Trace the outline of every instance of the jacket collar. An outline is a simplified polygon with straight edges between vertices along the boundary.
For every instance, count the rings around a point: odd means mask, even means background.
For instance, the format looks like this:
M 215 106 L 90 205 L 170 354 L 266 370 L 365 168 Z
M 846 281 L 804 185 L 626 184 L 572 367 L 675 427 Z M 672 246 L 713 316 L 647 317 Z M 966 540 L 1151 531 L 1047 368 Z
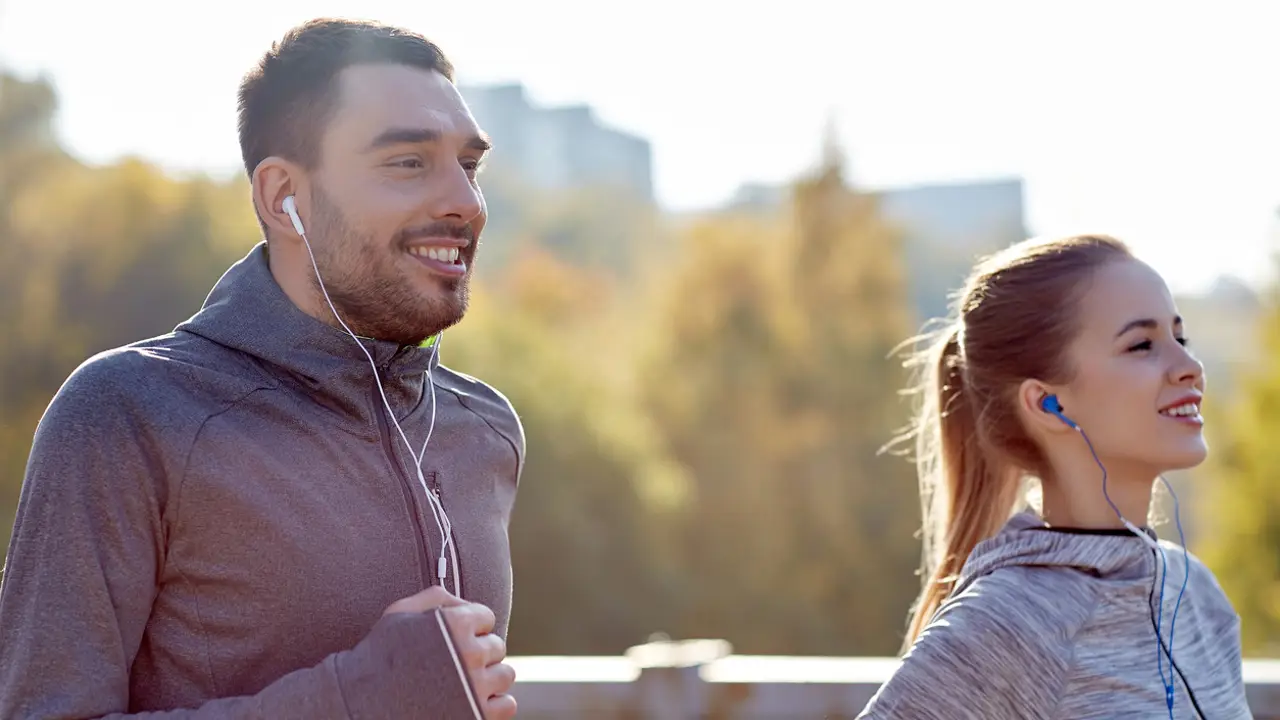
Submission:
M 376 393 L 369 359 L 350 335 L 303 312 L 288 298 L 269 270 L 266 242 L 260 242 L 244 257 L 231 266 L 213 288 L 199 312 L 177 328 L 244 353 L 293 376 L 311 391 L 328 396 L 349 410 L 361 415 L 368 413 L 371 397 Z M 421 398 L 423 375 L 438 366 L 438 347 L 429 341 L 417 346 L 404 346 L 388 341 L 364 338 L 359 340 L 379 369 L 389 400 L 393 394 L 400 397 L 392 405 L 415 404 Z

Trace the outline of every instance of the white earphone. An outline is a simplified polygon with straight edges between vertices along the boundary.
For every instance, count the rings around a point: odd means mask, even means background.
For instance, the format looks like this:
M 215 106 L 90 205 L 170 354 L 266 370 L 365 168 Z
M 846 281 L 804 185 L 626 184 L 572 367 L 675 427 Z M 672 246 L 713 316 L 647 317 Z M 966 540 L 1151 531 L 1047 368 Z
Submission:
M 443 588 L 449 573 L 447 557 L 451 559 L 455 571 L 453 577 L 453 590 L 456 597 L 462 598 L 462 589 L 455 544 L 452 540 L 452 527 L 441 501 L 430 489 L 425 479 L 421 466 L 434 426 L 436 414 L 436 400 L 433 380 L 429 368 L 425 374 L 431 398 L 431 418 L 426 438 L 420 451 L 416 452 L 399 423 L 383 389 L 375 361 L 365 346 L 343 320 L 329 297 L 305 232 L 304 226 L 298 214 L 295 197 L 291 194 L 282 200 L 282 210 L 289 216 L 296 231 L 302 237 L 323 295 L 332 313 L 342 327 L 367 357 L 373 372 L 374 378 L 388 416 L 414 460 L 414 470 L 425 495 L 443 540 L 437 565 L 437 578 Z M 438 335 L 431 351 L 438 354 L 441 340 Z
M 289 216 L 296 231 L 305 239 L 305 230 L 297 211 L 295 197 L 291 195 L 284 198 L 282 205 L 282 210 Z

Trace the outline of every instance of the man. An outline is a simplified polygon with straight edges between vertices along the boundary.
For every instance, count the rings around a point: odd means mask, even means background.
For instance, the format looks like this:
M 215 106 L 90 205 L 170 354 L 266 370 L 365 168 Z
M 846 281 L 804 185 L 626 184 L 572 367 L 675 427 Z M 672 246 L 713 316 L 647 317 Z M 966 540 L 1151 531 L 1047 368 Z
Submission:
M 115 717 L 151 711 L 173 718 L 507 718 L 514 715 L 513 672 L 503 661 L 512 584 L 507 528 L 524 459 L 524 432 L 509 402 L 495 390 L 437 364 L 441 332 L 461 320 L 486 207 L 475 176 L 489 146 L 453 84 L 451 66 L 438 48 L 418 35 L 380 25 L 325 20 L 292 29 L 246 77 L 240 89 L 240 142 L 265 240 L 225 273 L 198 314 L 168 335 L 95 356 L 68 378 L 40 422 L 27 468 L 0 598 L 0 715 L 6 719 Z

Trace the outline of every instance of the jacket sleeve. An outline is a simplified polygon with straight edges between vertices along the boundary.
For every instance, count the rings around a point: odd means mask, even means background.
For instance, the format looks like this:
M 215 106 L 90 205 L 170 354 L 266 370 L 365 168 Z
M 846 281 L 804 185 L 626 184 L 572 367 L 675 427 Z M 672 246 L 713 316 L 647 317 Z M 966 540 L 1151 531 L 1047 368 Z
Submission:
M 288 673 L 254 696 L 213 700 L 197 708 L 130 716 L 130 670 L 143 640 L 164 559 L 167 453 L 159 452 L 160 434 L 173 430 L 159 407 L 138 413 L 136 395 L 122 387 L 137 379 L 98 359 L 81 367 L 63 386 L 40 421 L 27 465 L 0 591 L 0 717 L 17 720 L 125 717 L 235 719 L 280 718 L 479 718 L 476 700 L 458 660 L 442 613 L 384 616 L 357 646 L 331 655 L 315 666 Z
M 998 720 L 1054 716 L 1069 665 L 1072 619 L 1056 616 L 1052 604 L 1036 597 L 1012 577 L 985 576 L 943 604 L 894 671 L 857 718 L 864 720 L 911 718 L 915 720 Z

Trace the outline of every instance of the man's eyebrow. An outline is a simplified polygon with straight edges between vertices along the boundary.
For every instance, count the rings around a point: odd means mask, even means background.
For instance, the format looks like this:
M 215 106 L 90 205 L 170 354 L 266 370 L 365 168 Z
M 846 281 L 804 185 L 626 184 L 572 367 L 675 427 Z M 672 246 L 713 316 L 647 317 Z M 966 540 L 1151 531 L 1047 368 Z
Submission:
M 441 139 L 441 133 L 436 130 L 421 128 L 392 128 L 380 133 L 369 145 L 366 151 L 373 151 L 396 145 L 411 144 L 423 144 L 437 142 Z
M 438 130 L 423 128 L 392 128 L 380 133 L 369 145 L 366 151 L 371 152 L 397 145 L 426 144 L 439 142 L 443 134 Z M 487 134 L 481 132 L 468 139 L 465 144 L 467 148 L 484 153 L 490 151 L 494 145 Z

